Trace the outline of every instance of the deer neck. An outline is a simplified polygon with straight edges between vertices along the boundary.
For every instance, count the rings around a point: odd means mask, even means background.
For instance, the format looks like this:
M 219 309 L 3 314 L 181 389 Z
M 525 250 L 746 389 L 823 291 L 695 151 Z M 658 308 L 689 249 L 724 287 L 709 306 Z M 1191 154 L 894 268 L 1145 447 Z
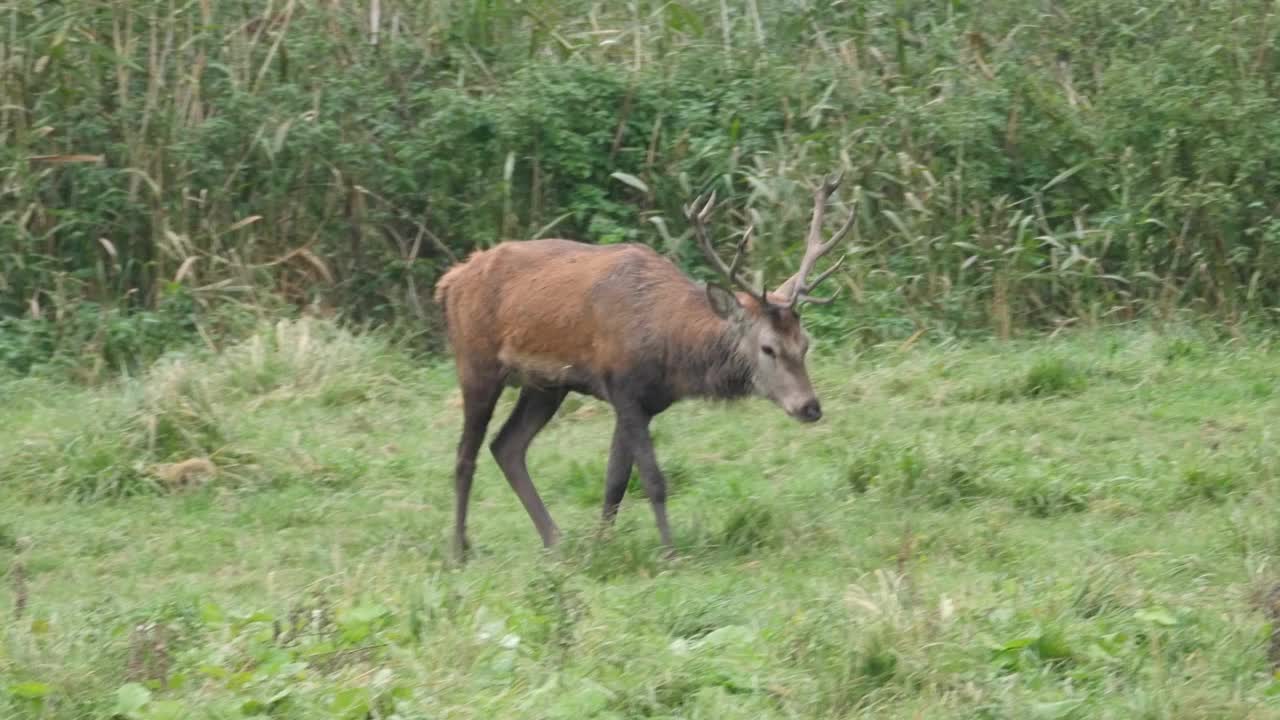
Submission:
M 741 334 L 728 322 L 721 321 L 709 327 L 706 335 L 698 345 L 689 352 L 684 361 L 685 369 L 683 383 L 687 396 L 722 399 L 734 399 L 749 395 L 753 387 L 753 370 L 749 361 L 739 353 Z

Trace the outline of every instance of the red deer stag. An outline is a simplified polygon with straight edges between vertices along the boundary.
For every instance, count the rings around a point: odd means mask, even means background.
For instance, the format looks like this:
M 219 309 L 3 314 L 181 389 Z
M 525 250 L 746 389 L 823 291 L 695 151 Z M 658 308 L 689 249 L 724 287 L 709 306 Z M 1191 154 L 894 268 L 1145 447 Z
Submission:
M 753 395 L 769 399 L 798 421 L 813 423 L 823 416 L 804 363 L 810 342 L 797 314 L 798 304 L 830 302 L 808 294 L 843 262 L 844 257 L 811 280 L 817 261 L 842 239 L 854 221 L 853 213 L 829 241 L 822 240 L 826 202 L 841 182 L 839 177 L 818 187 L 804 254 L 797 272 L 768 295 L 753 286 L 737 269 L 752 228 L 745 231 L 729 266 L 715 252 L 705 223 L 714 209 L 714 193 L 684 209 L 707 260 L 738 292 L 716 283 L 697 284 L 656 251 L 640 244 L 593 245 L 560 239 L 505 242 L 473 255 L 444 274 L 435 287 L 435 300 L 443 309 L 463 399 L 464 421 L 455 466 L 455 546 L 460 558 L 466 558 L 468 504 L 477 455 L 503 386 L 521 387 L 516 406 L 490 445 L 493 456 L 529 514 L 546 548 L 556 544 L 560 534 L 529 476 L 525 457 L 532 441 L 572 390 L 611 403 L 617 417 L 605 478 L 603 519 L 611 524 L 623 498 L 634 462 L 638 467 L 665 551 L 672 548 L 666 508 L 666 482 L 655 455 L 649 431 L 650 420 L 680 399 L 695 397 L 729 399 Z

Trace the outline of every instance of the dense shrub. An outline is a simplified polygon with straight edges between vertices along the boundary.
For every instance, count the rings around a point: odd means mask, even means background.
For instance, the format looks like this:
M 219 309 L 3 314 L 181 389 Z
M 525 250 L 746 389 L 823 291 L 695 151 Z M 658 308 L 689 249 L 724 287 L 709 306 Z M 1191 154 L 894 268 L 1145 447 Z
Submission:
M 91 6 L 18 0 L 6 14 L 7 54 L 0 70 L 7 105 L 0 117 L 0 316 L 56 324 L 84 316 L 82 301 L 126 315 L 160 307 L 181 286 L 198 312 L 228 299 L 324 304 L 373 322 L 428 320 L 430 286 L 444 265 L 501 239 L 556 235 L 596 242 L 651 242 L 697 274 L 704 270 L 687 243 L 681 205 L 713 185 L 729 205 L 718 218 L 722 233 L 755 221 L 760 239 L 751 261 L 771 277 L 784 271 L 807 222 L 811 182 L 826 171 L 846 170 L 845 201 L 858 198 L 860 252 L 839 280 L 850 288 L 823 329 L 880 336 L 913 332 L 918 324 L 998 332 L 1193 308 L 1233 322 L 1272 313 L 1280 286 L 1273 268 L 1280 242 L 1275 161 L 1280 144 L 1275 82 L 1275 24 L 1231 3 L 1171 3 L 1156 10 L 1137 0 L 987 5 L 951 0 L 767 3 L 699 0 L 602 6 L 579 2 L 381 2 L 376 18 L 365 4 L 100 2 Z M 13 325 L 4 324 L 6 363 L 22 368 L 65 345 L 66 330 Z

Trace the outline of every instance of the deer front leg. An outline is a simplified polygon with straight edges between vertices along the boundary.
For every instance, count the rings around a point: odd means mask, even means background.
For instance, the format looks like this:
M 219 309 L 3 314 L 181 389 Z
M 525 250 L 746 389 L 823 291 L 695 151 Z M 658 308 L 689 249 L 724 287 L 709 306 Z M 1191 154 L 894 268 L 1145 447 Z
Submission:
M 667 491 L 665 478 L 657 462 L 649 430 L 651 416 L 635 405 L 624 403 L 618 410 L 618 433 L 629 448 L 639 471 L 654 514 L 661 541 L 668 555 L 672 553 L 673 548 L 666 507 Z M 623 489 L 628 477 L 619 473 Z
M 605 524 L 613 523 L 628 486 L 634 461 L 630 442 L 623 424 L 620 420 L 615 426 L 607 468 L 602 518 Z

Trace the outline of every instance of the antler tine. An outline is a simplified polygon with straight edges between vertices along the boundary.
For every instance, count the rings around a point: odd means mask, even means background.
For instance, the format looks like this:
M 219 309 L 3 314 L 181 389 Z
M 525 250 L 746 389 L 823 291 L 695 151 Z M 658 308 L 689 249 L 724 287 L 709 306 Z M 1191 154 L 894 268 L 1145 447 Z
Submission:
M 735 254 L 729 266 L 729 274 L 736 277 L 736 271 L 740 261 L 743 256 L 743 252 L 749 241 L 750 237 L 754 230 L 754 223 L 745 230 L 735 249 Z
M 811 282 L 807 284 L 807 289 L 804 294 L 821 284 L 826 279 L 842 266 L 848 255 L 847 253 L 842 256 L 826 270 L 821 273 Z
M 826 178 L 815 193 L 813 214 L 806 240 L 806 247 L 797 272 L 783 283 L 775 292 L 787 298 L 787 306 L 793 306 L 801 302 L 812 302 L 818 304 L 830 302 L 830 298 L 817 298 L 808 294 L 832 274 L 845 261 L 843 257 L 811 281 L 806 280 L 820 258 L 832 250 L 847 234 L 856 220 L 856 205 L 838 231 L 826 242 L 822 242 L 822 229 L 827 201 L 840 185 L 844 176 L 843 171 L 834 178 Z
M 808 294 L 808 292 L 800 292 L 797 297 L 796 302 L 823 305 L 830 303 L 839 293 L 839 288 L 829 296 L 816 296 Z M 847 253 L 842 256 L 826 270 L 819 274 L 817 278 L 809 284 L 811 288 L 816 287 L 841 266 L 849 255 Z
M 838 175 L 833 179 L 828 179 L 824 181 L 823 189 L 825 197 L 829 198 L 839 187 L 842 183 L 845 174 L 843 168 Z
M 806 294 L 801 294 L 797 302 L 802 302 L 807 304 L 822 305 L 830 304 L 839 294 L 839 287 L 838 289 L 829 296 L 813 296 Z
M 710 264 L 732 284 L 757 297 L 763 296 L 761 291 L 752 286 L 752 284 L 737 273 L 737 268 L 754 227 L 749 227 L 737 244 L 735 255 L 730 265 L 726 266 L 723 260 L 715 251 L 706 228 L 706 223 L 714 209 L 715 191 L 713 190 L 704 200 L 701 196 L 685 209 L 686 217 L 690 220 L 703 253 Z
M 705 200 L 697 217 L 698 221 L 704 223 L 709 218 L 715 207 L 716 193 L 714 189 L 708 195 L 704 196 Z
M 856 198 L 850 210 L 849 215 L 845 222 L 840 228 L 824 246 L 824 252 L 829 251 L 829 249 L 842 240 L 855 223 L 857 216 L 857 202 Z

